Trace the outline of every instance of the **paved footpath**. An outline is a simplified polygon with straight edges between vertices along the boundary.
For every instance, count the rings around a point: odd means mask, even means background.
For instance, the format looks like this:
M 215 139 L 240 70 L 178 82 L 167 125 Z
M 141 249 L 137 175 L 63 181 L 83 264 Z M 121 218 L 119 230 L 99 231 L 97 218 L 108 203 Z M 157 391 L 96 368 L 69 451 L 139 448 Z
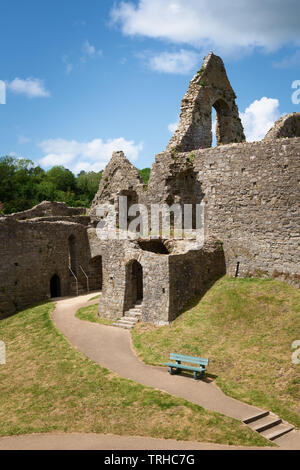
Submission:
M 85 450 L 174 450 L 256 450 L 267 450 L 270 448 L 254 448 L 238 447 L 205 443 L 158 439 L 144 437 L 124 436 L 93 434 L 58 434 L 37 434 L 0 438 L 0 450 Z
M 259 413 L 262 409 L 245 404 L 227 396 L 211 381 L 196 381 L 192 378 L 178 375 L 171 376 L 166 367 L 160 367 L 148 366 L 139 360 L 132 349 L 130 331 L 80 320 L 74 316 L 79 308 L 96 303 L 89 301 L 91 295 L 76 297 L 57 301 L 55 310 L 52 315 L 55 326 L 62 332 L 72 345 L 95 362 L 123 377 L 153 388 L 166 392 L 174 396 L 180 397 L 208 409 L 239 420 L 243 420 Z M 295 431 L 275 441 L 282 448 L 300 449 L 300 433 Z M 17 439 L 25 439 L 28 445 L 33 437 L 38 446 L 40 441 L 45 444 L 45 440 L 51 444 L 53 437 L 24 436 L 0 439 L 0 450 L 5 443 L 12 442 Z M 135 444 L 147 442 L 146 447 L 151 443 L 164 441 L 141 438 L 118 437 L 119 441 L 116 448 L 124 442 L 126 446 L 130 445 L 131 439 L 137 440 Z M 65 434 L 65 438 L 60 442 L 70 446 L 78 444 L 78 436 Z M 105 436 L 100 438 L 95 435 L 84 438 L 87 445 L 91 441 L 95 446 L 97 442 L 104 442 L 104 446 L 108 446 Z M 196 444 L 188 443 L 187 448 L 197 445 L 207 448 L 218 448 L 219 446 L 208 444 Z M 57 442 L 59 446 L 59 438 Z

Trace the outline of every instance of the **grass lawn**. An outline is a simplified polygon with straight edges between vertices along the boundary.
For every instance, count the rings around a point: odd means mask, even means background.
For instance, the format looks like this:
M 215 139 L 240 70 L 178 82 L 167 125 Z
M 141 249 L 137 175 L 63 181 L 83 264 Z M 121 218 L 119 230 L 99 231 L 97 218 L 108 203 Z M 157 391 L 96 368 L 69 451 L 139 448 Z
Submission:
M 98 303 L 96 304 L 79 309 L 77 313 L 76 312 L 76 317 L 82 320 L 105 325 L 111 326 L 114 322 L 114 321 L 107 319 L 98 317 Z M 94 300 L 96 299 L 90 299 L 90 301 Z
M 7 345 L 7 364 L 0 366 L 0 436 L 34 433 L 58 432 L 85 432 L 158 437 L 241 445 L 270 445 L 267 441 L 237 421 L 203 409 L 186 401 L 124 379 L 94 363 L 71 346 L 63 336 L 55 328 L 50 318 L 50 314 L 54 307 L 53 303 L 45 303 L 26 310 L 13 317 L 0 321 L 0 337 Z
M 89 300 L 89 301 L 93 301 L 99 299 L 100 299 L 101 295 L 100 293 L 99 295 L 97 295 L 93 297 L 90 299 Z
M 166 327 L 157 327 L 147 324 L 138 324 L 132 332 L 133 343 L 141 359 L 150 364 L 160 365 L 167 360 L 171 352 L 210 358 L 209 372 L 216 376 L 216 382 L 226 394 L 245 402 L 273 411 L 300 429 L 300 365 L 293 365 L 291 360 L 292 352 L 291 345 L 296 340 L 300 340 L 300 290 L 281 282 L 265 279 L 236 279 L 225 277 L 217 282 L 200 301 L 195 300 L 176 321 Z

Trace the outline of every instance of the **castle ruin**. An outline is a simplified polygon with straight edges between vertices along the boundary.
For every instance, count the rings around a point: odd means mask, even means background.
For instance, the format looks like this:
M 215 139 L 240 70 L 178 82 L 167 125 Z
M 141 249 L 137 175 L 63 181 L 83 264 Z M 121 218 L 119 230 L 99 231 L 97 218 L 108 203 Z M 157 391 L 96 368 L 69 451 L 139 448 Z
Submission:
M 33 303 L 61 296 L 76 295 L 94 290 L 103 290 L 98 312 L 101 316 L 121 321 L 132 309 L 138 311 L 143 321 L 165 324 L 175 319 L 190 299 L 205 292 L 213 282 L 225 274 L 236 276 L 258 275 L 273 276 L 300 286 L 300 113 L 294 113 L 280 119 L 261 142 L 247 143 L 232 89 L 222 59 L 211 53 L 205 58 L 202 68 L 194 77 L 182 102 L 179 126 L 165 151 L 156 156 L 148 185 L 143 183 L 137 170 L 120 151 L 114 153 L 103 174 L 97 194 L 89 210 L 69 208 L 63 203 L 44 202 L 30 210 L 0 218 L 0 318 L 4 318 Z M 152 204 L 204 205 L 204 243 L 162 237 L 153 239 L 100 240 L 97 235 L 97 208 L 100 204 L 118 208 L 119 199 L 122 195 L 127 197 L 128 205 L 140 203 L 148 207 Z M 217 147 L 212 148 L 212 107 L 217 111 Z

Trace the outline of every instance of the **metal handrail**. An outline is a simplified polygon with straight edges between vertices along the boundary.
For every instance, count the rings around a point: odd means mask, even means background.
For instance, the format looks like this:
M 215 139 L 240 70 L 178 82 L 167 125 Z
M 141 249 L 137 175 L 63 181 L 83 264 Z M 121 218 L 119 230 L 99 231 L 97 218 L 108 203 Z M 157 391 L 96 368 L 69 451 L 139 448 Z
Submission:
M 78 280 L 76 276 L 72 270 L 70 265 L 69 268 L 69 269 L 71 273 L 75 279 L 76 283 L 76 288 L 77 296 L 79 295 Z
M 80 264 L 79 266 L 82 272 L 86 278 L 87 282 L 87 293 L 89 293 L 89 278 L 85 271 L 84 270 Z

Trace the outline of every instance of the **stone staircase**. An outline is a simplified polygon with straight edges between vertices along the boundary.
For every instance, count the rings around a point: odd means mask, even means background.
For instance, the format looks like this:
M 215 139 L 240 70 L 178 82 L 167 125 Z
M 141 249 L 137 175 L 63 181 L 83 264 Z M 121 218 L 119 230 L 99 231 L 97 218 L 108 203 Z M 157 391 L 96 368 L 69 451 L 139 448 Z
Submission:
M 130 330 L 131 329 L 141 320 L 142 314 L 142 304 L 141 302 L 137 302 L 134 307 L 127 311 L 123 317 L 119 319 L 116 323 L 113 324 L 113 326 Z
M 70 294 L 73 296 L 77 296 L 77 287 L 75 279 L 72 278 L 70 282 Z M 84 286 L 79 282 L 78 283 L 78 295 L 83 295 L 87 293 L 87 288 Z
M 253 430 L 259 433 L 267 439 L 276 443 L 276 439 L 294 430 L 293 426 L 283 421 L 276 415 L 268 411 L 257 414 L 247 419 L 242 422 L 247 425 Z

